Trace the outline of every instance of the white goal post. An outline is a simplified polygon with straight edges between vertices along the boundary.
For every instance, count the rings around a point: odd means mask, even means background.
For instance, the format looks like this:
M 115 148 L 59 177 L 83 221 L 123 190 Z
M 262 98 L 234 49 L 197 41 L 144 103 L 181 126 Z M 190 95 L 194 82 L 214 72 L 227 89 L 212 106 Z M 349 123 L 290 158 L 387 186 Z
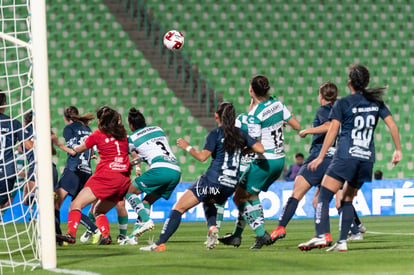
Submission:
M 30 62 L 30 68 L 26 74 L 29 84 L 20 89 L 25 91 L 31 87 L 31 102 L 33 114 L 34 133 L 33 137 L 35 157 L 35 167 L 37 196 L 36 200 L 37 204 L 38 216 L 30 218 L 36 218 L 34 233 L 36 238 L 34 248 L 22 246 L 21 250 L 27 249 L 32 250 L 34 259 L 38 259 L 40 263 L 28 265 L 33 267 L 40 265 L 45 269 L 51 269 L 56 268 L 56 243 L 54 217 L 54 201 L 52 168 L 51 135 L 49 98 L 48 62 L 47 45 L 46 11 L 45 0 L 23 0 L 19 1 L 0 1 L 0 9 L 13 9 L 13 5 L 20 6 L 26 6 L 28 10 L 27 27 L 27 35 L 16 32 L 1 32 L 7 27 L 7 23 L 17 25 L 20 18 L 0 18 L 0 43 L 7 45 L 11 44 L 16 46 L 0 46 L 3 54 L 0 61 L 5 70 L 0 68 L 0 80 L 4 80 L 2 84 L 7 83 L 7 87 L 0 87 L 5 93 L 10 88 L 8 78 L 17 77 L 13 72 L 8 75 L 7 67 L 12 61 L 7 60 L 7 50 L 14 47 L 18 50 L 23 47 L 27 50 Z M 14 271 L 14 266 L 27 266 L 23 263 L 14 263 L 13 256 L 14 251 L 10 251 L 9 260 L 0 260 L 0 274 L 5 266 L 11 266 Z M 23 36 L 27 36 L 27 41 L 19 39 Z M 8 238 L 4 238 L 0 242 L 5 241 L 7 247 Z M 21 256 L 24 252 L 18 251 Z M 11 106 L 17 105 L 10 102 Z M 20 111 L 22 114 L 23 107 Z
M 50 117 L 49 94 L 48 62 L 47 45 L 46 8 L 45 0 L 26 0 L 30 1 L 31 17 L 31 35 L 33 63 L 33 90 L 35 137 L 35 153 L 37 164 L 38 197 L 39 217 L 39 230 L 40 256 L 41 264 L 44 269 L 56 268 L 56 243 L 54 217 L 54 203 L 51 148 L 51 130 Z

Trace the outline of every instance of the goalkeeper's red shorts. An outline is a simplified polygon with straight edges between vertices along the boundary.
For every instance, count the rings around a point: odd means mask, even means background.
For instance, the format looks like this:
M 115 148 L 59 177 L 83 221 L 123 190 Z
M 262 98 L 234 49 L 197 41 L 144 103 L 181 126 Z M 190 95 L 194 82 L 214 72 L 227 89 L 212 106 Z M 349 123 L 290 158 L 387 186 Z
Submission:
M 96 173 L 90 177 L 85 186 L 90 188 L 94 195 L 101 201 L 108 200 L 114 202 L 122 201 L 131 183 L 130 178 L 130 172 L 110 172 L 104 173 L 100 173 Z

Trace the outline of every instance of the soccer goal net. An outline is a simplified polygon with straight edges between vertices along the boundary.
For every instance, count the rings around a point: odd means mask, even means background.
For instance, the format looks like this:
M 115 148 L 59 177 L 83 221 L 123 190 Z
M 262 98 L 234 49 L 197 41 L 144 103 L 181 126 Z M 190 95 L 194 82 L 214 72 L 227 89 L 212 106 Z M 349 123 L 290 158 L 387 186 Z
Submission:
M 46 29 L 44 16 L 45 10 L 44 0 L 0 0 L 0 273 L 17 272 L 42 266 L 46 268 L 54 268 L 56 264 L 55 242 L 53 216 L 53 185 L 51 171 L 51 153 L 47 66 Z

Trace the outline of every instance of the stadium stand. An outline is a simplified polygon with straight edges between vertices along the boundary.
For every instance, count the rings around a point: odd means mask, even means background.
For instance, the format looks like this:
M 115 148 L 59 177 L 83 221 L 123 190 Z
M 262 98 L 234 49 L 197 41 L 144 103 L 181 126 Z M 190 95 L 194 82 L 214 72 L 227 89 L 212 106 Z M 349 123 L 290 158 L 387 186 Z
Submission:
M 129 108 L 133 106 L 138 107 L 145 115 L 149 124 L 161 126 L 169 136 L 171 145 L 175 144 L 175 140 L 179 137 L 184 137 L 197 147 L 202 145 L 206 131 L 182 104 L 180 100 L 174 96 L 174 92 L 168 88 L 164 80 L 159 77 L 158 73 L 145 58 L 101 1 L 93 1 L 87 4 L 82 4 L 78 1 L 48 1 L 48 19 L 49 53 L 52 126 L 55 132 L 60 136 L 64 126 L 62 117 L 64 108 L 70 105 L 76 105 L 82 112 L 94 112 L 96 108 L 104 104 L 114 107 L 123 115 L 125 126 Z M 183 180 L 193 181 L 205 167 L 202 163 L 192 162 L 192 158 L 187 160 L 187 153 L 173 145 L 173 150 L 183 165 Z M 58 166 L 62 171 L 65 161 L 65 154 L 61 152 L 54 160 L 58 162 Z M 183 125 L 182 129 L 176 131 L 177 125 Z
M 339 1 L 332 0 L 322 1 L 279 0 L 275 1 L 195 0 L 182 1 L 172 0 L 168 1 L 146 1 L 146 5 L 163 24 L 182 30 L 187 38 L 184 50 L 206 75 L 219 91 L 224 94 L 224 99 L 234 102 L 242 113 L 249 101 L 247 92 L 248 80 L 253 74 L 264 74 L 273 78 L 274 95 L 285 103 L 296 115 L 300 114 L 302 126 L 309 126 L 318 105 L 316 98 L 318 86 L 325 81 L 330 80 L 337 84 L 342 95 L 350 93 L 346 87 L 347 67 L 355 63 L 367 65 L 372 73 L 370 86 L 389 85 L 389 90 L 386 99 L 393 113 L 398 113 L 403 141 L 408 138 L 406 129 L 411 128 L 412 123 L 410 119 L 403 119 L 402 114 L 409 117 L 408 105 L 406 110 L 401 110 L 400 102 L 412 102 L 412 93 L 409 88 L 414 80 L 407 70 L 407 65 L 414 65 L 414 55 L 407 45 L 413 45 L 411 5 L 406 1 Z M 390 161 L 392 152 L 386 141 L 389 137 L 388 131 L 381 128 L 376 136 L 376 146 L 380 153 L 375 168 L 383 170 L 385 179 L 400 176 L 410 177 L 407 163 L 401 163 L 400 172 L 391 169 Z M 295 152 L 304 152 L 310 147 L 307 140 L 298 141 L 293 132 L 286 134 L 288 161 L 292 163 Z
M 249 101 L 247 91 L 249 78 L 254 74 L 262 73 L 272 78 L 274 95 L 286 104 L 301 121 L 303 128 L 311 124 L 314 112 L 318 106 L 316 99 L 317 88 L 324 81 L 331 80 L 339 86 L 342 96 L 350 92 L 346 87 L 347 67 L 355 62 L 369 66 L 371 73 L 371 86 L 388 85 L 389 89 L 386 99 L 401 128 L 403 142 L 412 137 L 407 130 L 413 128 L 408 109 L 413 102 L 412 88 L 414 77 L 408 69 L 414 62 L 411 7 L 407 1 L 342 1 L 287 1 L 213 0 L 161 1 L 145 1 L 146 5 L 158 20 L 169 29 L 178 29 L 184 32 L 186 39 L 184 51 L 223 95 L 223 99 L 231 101 L 237 106 L 239 112 L 244 112 Z M 104 5 L 104 1 L 97 0 L 90 3 L 61 0 L 48 2 L 48 15 L 51 95 L 54 126 L 62 127 L 59 117 L 67 104 L 79 104 L 87 111 L 92 111 L 96 105 L 110 102 L 115 105 L 125 114 L 130 102 L 141 106 L 149 116 L 163 112 L 171 115 L 165 120 L 157 120 L 156 116 L 151 117 L 155 123 L 160 123 L 171 136 L 178 136 L 177 129 L 191 137 L 198 120 L 190 116 L 191 124 L 183 123 L 189 114 L 171 90 L 161 97 L 167 101 L 161 103 L 158 109 L 151 109 L 154 102 L 149 101 L 149 91 L 164 91 L 165 85 L 155 70 L 151 70 L 150 60 L 146 60 Z M 388 131 L 381 126 L 376 136 L 378 160 L 375 168 L 383 170 L 385 178 L 397 177 L 397 172 L 390 168 L 389 161 L 392 151 L 387 145 Z M 292 162 L 295 152 L 306 152 L 309 147 L 309 140 L 299 140 L 294 131 L 287 131 L 286 138 L 288 162 Z M 197 171 L 186 158 L 184 152 L 179 158 L 187 171 Z M 406 162 L 401 164 L 402 173 L 407 177 L 412 170 Z M 198 126 L 197 136 L 203 136 L 206 132 Z M 179 106 L 180 112 L 172 111 Z M 187 128 L 177 127 L 185 124 Z M 123 0 L 115 2 L 124 4 Z M 153 101 L 160 98 L 154 96 Z

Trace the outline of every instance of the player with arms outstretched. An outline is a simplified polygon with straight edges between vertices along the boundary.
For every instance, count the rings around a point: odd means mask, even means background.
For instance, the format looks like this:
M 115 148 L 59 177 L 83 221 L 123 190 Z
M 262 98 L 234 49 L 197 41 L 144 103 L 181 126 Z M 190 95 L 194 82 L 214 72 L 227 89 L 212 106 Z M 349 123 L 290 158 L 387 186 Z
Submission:
M 335 84 L 329 81 L 324 83 L 319 87 L 318 96 L 319 103 L 321 105 L 317 111 L 313 123 L 313 127 L 299 132 L 299 134 L 303 139 L 309 134 L 313 134 L 312 141 L 310 150 L 310 154 L 308 158 L 300 169 L 297 176 L 295 177 L 294 188 L 291 196 L 284 207 L 279 219 L 279 225 L 270 233 L 273 240 L 283 239 L 286 235 L 286 231 L 285 228 L 293 216 L 297 208 L 298 204 L 307 192 L 314 186 L 319 186 L 327 168 L 331 161 L 336 148 L 331 147 L 328 151 L 323 163 L 318 168 L 316 171 L 311 171 L 307 169 L 308 164 L 317 157 L 324 141 L 325 135 L 328 130 L 330 125 L 329 114 L 338 95 L 338 90 Z M 325 231 L 327 242 L 333 242 L 330 233 L 329 222 Z
M 241 130 L 235 127 L 235 111 L 234 106 L 230 103 L 226 102 L 219 105 L 215 114 L 215 118 L 219 127 L 214 129 L 207 135 L 203 151 L 199 151 L 195 149 L 182 139 L 177 139 L 177 145 L 188 152 L 195 158 L 200 161 L 205 161 L 212 155 L 212 161 L 206 173 L 199 177 L 195 183 L 187 189 L 174 206 L 169 217 L 166 221 L 157 242 L 148 246 L 140 248 L 144 251 L 165 251 L 165 244 L 177 229 L 181 221 L 182 215 L 191 208 L 199 204 L 200 202 L 212 204 L 223 204 L 234 191 L 239 179 L 239 169 L 241 153 L 246 146 L 259 153 L 263 153 L 264 149 L 262 144 L 249 136 L 246 131 Z M 216 226 L 216 215 L 215 211 L 209 211 L 208 216 L 206 217 L 209 228 L 206 249 L 213 249 L 216 245 L 218 234 L 218 230 Z M 213 206 L 211 210 L 216 209 Z
M 122 123 L 120 114 L 110 107 L 102 106 L 96 112 L 98 124 L 98 129 L 88 136 L 83 143 L 74 147 L 73 150 L 79 154 L 88 150 L 96 145 L 100 156 L 100 160 L 93 175 L 88 180 L 85 186 L 71 204 L 68 220 L 68 230 L 66 234 L 57 236 L 58 239 L 70 243 L 75 243 L 77 230 L 81 217 L 81 209 L 90 204 L 95 202 L 94 213 L 98 227 L 101 232 L 102 236 L 98 244 L 103 245 L 111 244 L 112 240 L 110 235 L 108 219 L 105 214 L 124 198 L 130 184 L 130 167 L 128 151 L 128 142 L 125 128 Z
M 330 114 L 331 125 L 326 135 L 323 145 L 317 158 L 307 165 L 309 170 L 316 171 L 323 161 L 328 150 L 338 135 L 339 128 L 341 128 L 336 152 L 326 172 L 321 185 L 315 217 L 315 223 L 316 235 L 309 241 L 298 245 L 298 249 L 305 250 L 326 247 L 326 241 L 324 236 L 326 225 L 329 220 L 329 204 L 336 192 L 343 186 L 343 192 L 340 217 L 341 222 L 339 239 L 328 251 L 347 251 L 347 236 L 354 217 L 352 202 L 357 190 L 361 188 L 364 182 L 372 181 L 372 172 L 375 159 L 374 132 L 380 117 L 384 120 L 388 127 L 395 146 L 392 162 L 395 166 L 402 158 L 399 131 L 391 115 L 382 98 L 386 89 L 381 87 L 367 89 L 370 75 L 368 69 L 361 65 L 355 65 L 350 68 L 348 84 L 352 94 L 338 100 L 334 105 Z

